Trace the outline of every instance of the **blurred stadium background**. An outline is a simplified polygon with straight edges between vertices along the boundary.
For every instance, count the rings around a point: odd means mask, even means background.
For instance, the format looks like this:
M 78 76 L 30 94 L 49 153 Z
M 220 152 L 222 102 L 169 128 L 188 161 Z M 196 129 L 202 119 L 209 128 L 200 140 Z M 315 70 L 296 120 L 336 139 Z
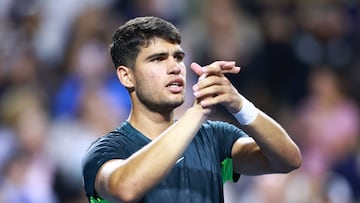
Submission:
M 238 75 L 228 76 L 241 93 L 282 124 L 301 148 L 304 160 L 301 169 L 285 175 L 276 174 L 252 177 L 242 176 L 238 182 L 225 184 L 226 203 L 360 203 L 360 90 L 360 2 L 356 0 L 164 0 L 0 0 L 0 203 L 87 203 L 82 186 L 81 159 L 86 149 L 93 140 L 114 128 L 128 116 L 130 105 L 126 90 L 118 83 L 108 52 L 108 47 L 114 30 L 128 19 L 136 16 L 153 15 L 164 18 L 174 23 L 183 35 L 183 47 L 187 53 L 186 60 L 187 66 L 193 61 L 205 65 L 215 60 L 234 60 L 243 68 Z M 232 118 L 220 108 L 214 117 L 232 122 Z M 190 89 L 187 102 L 176 111 L 180 114 L 192 101 Z M 189 72 L 188 87 L 195 83 L 196 78 Z

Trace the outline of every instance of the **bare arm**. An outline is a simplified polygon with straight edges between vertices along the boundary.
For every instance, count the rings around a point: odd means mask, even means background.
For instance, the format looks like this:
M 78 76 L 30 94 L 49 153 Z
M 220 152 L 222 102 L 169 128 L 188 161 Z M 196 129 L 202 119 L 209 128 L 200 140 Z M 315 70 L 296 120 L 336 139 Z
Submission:
M 270 173 L 279 173 L 288 172 L 297 168 L 302 164 L 301 155 L 297 146 L 291 139 L 283 128 L 278 123 L 263 112 L 259 110 L 256 119 L 248 125 L 243 126 L 244 129 L 252 138 L 241 138 L 234 143 L 232 153 L 234 170 L 238 173 L 252 175 Z M 213 63 L 205 67 L 201 67 L 197 64 L 192 64 L 191 68 L 193 69 L 195 73 L 200 74 L 203 79 L 196 84 L 193 88 L 195 97 L 201 100 L 200 102 L 203 107 L 207 107 L 221 104 L 225 106 L 230 113 L 235 113 L 239 112 L 243 105 L 245 98 L 239 94 L 237 90 L 232 85 L 228 79 L 224 76 L 224 72 L 221 67 Z M 227 70 L 227 72 L 236 73 L 236 71 Z
M 193 106 L 176 122 L 150 143 L 140 150 L 135 153 L 125 160 L 112 160 L 105 163 L 98 171 L 95 183 L 95 188 L 98 194 L 102 197 L 113 202 L 135 202 L 141 199 L 145 194 L 165 177 L 175 164 L 195 135 L 204 121 L 211 112 L 211 107 L 205 109 L 199 104 L 199 100 L 196 100 Z M 226 71 L 231 72 L 238 67 L 234 67 L 235 63 L 222 61 L 215 65 L 221 67 Z
M 297 168 L 301 165 L 301 157 L 300 152 L 296 144 L 291 139 L 283 128 L 271 118 L 264 113 L 260 111 L 256 119 L 250 124 L 243 127 L 248 134 L 251 135 L 251 138 L 241 138 L 236 141 L 233 146 L 232 153 L 234 166 L 234 170 L 239 173 L 249 175 L 254 175 L 270 173 L 284 173 L 289 172 Z
M 103 197 L 108 200 L 115 202 L 119 200 L 123 202 L 135 202 L 141 199 L 144 195 L 147 192 L 164 178 L 175 164 L 177 160 L 182 154 L 206 118 L 206 110 L 204 110 L 198 105 L 196 104 L 186 112 L 177 122 L 146 146 L 125 160 L 114 160 L 106 162 L 100 169 L 97 175 L 95 186 L 97 192 Z M 181 132 L 181 136 L 179 136 L 179 132 Z

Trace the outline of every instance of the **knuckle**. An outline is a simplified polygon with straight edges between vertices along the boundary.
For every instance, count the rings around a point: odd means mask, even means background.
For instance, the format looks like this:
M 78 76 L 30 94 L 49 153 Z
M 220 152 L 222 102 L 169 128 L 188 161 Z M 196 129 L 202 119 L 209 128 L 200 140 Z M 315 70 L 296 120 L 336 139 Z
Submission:
M 229 85 L 230 83 L 230 82 L 226 77 L 222 77 L 222 80 L 224 84 Z

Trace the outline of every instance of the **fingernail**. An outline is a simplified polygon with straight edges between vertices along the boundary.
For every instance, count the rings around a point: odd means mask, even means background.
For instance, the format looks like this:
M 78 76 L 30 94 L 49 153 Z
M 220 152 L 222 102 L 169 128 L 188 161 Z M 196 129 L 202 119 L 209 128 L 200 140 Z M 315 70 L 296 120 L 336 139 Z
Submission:
M 193 90 L 196 91 L 200 88 L 199 87 L 196 83 L 193 87 Z
M 200 95 L 200 93 L 198 92 L 194 92 L 194 96 L 197 97 L 201 96 Z

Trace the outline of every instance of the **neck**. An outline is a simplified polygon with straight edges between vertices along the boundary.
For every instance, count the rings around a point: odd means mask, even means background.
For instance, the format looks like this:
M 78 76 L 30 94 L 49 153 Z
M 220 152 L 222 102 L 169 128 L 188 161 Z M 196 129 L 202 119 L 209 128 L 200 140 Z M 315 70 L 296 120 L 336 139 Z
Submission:
M 128 120 L 131 125 L 142 133 L 146 136 L 151 139 L 155 139 L 157 137 L 165 130 L 174 123 L 174 111 L 172 111 L 164 113 L 155 112 L 147 110 L 148 111 L 138 110 L 132 109 Z

